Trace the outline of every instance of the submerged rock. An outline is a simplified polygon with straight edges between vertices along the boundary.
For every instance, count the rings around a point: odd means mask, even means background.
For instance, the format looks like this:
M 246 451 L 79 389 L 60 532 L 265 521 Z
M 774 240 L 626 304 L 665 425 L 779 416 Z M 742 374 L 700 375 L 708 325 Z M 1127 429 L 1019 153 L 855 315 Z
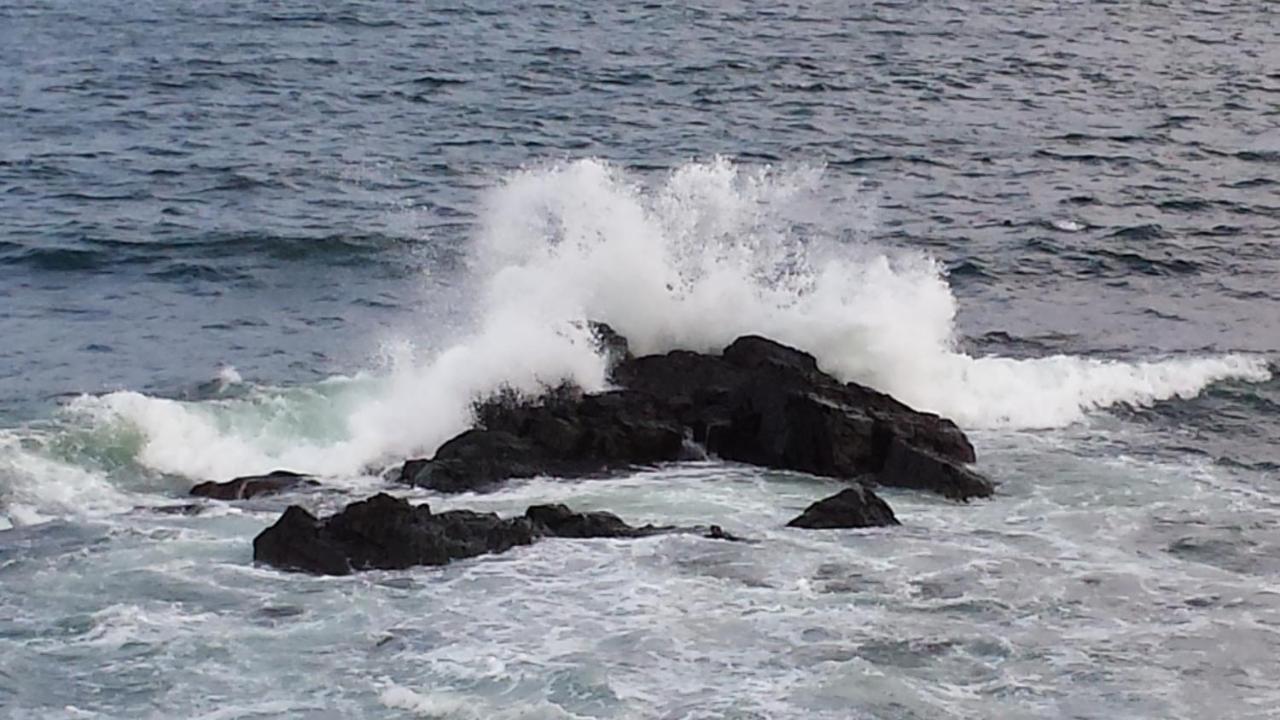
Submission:
M 611 537 L 616 538 L 639 537 L 671 532 L 676 528 L 648 525 L 641 527 L 632 527 L 612 513 L 601 511 L 577 513 L 562 504 L 533 505 L 526 510 L 525 517 L 541 535 L 571 538 Z
M 869 489 L 859 485 L 844 489 L 834 495 L 811 504 L 802 514 L 788 523 L 788 527 L 816 529 L 878 527 L 900 524 L 889 505 Z
M 495 514 L 461 510 L 433 513 L 428 504 L 415 505 L 382 493 L 365 500 L 347 505 L 342 511 L 326 518 L 318 518 L 299 506 L 290 506 L 276 523 L 265 530 L 254 539 L 254 560 L 283 569 L 333 575 L 343 575 L 369 569 L 401 569 L 420 565 L 437 566 L 459 559 L 500 552 L 531 543 L 541 537 L 590 538 L 635 538 L 682 530 L 674 527 L 630 526 L 615 515 L 605 512 L 575 512 L 563 505 L 538 505 L 529 507 L 524 516 L 504 519 Z M 709 538 L 736 539 L 724 532 L 708 534 Z
M 485 488 L 505 479 L 541 475 L 571 477 L 611 472 L 688 457 L 687 437 L 726 460 L 844 479 L 866 478 L 883 485 L 929 490 L 957 500 L 992 495 L 992 483 L 963 465 L 975 461 L 973 445 L 951 420 L 913 409 L 887 395 L 854 383 L 842 383 L 821 371 L 814 356 L 756 335 L 738 338 L 718 355 L 681 351 L 631 358 L 623 339 L 605 325 L 592 327 L 617 353 L 611 376 L 622 389 L 591 395 L 563 387 L 534 404 L 503 396 L 477 406 L 478 427 L 448 441 L 431 460 L 410 460 L 400 470 L 401 481 L 446 492 Z
M 190 495 L 225 500 L 241 500 L 261 495 L 274 494 L 305 486 L 316 486 L 320 484 L 310 476 L 284 470 L 277 470 L 264 475 L 239 477 L 225 482 L 215 482 L 211 481 L 198 484 L 190 490 Z
M 725 531 L 720 525 L 710 525 L 703 535 L 704 538 L 709 539 L 723 540 L 733 542 L 754 542 Z
M 200 514 L 206 510 L 208 506 L 202 503 L 181 503 L 183 504 L 152 506 L 135 506 L 134 511 L 141 511 L 150 512 L 163 515 L 172 515 L 195 516 Z

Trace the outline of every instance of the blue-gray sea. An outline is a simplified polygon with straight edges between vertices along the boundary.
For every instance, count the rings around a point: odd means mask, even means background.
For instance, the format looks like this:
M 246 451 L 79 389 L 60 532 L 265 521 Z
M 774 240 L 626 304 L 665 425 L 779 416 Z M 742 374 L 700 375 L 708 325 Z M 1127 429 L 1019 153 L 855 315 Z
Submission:
M 1159 718 L 1277 718 L 1280 688 L 1280 4 L 1258 0 L 920 2 L 659 2 L 8 0 L 0 3 L 0 716 L 7 718 Z M 836 483 L 712 461 L 648 469 L 614 480 L 516 482 L 493 494 L 442 497 L 388 485 L 381 472 L 466 428 L 472 399 L 504 386 L 532 393 L 566 379 L 602 389 L 605 364 L 581 333 L 582 320 L 608 321 L 641 352 L 718 349 L 741 333 L 760 332 L 814 353 L 823 369 L 956 419 L 971 435 L 998 495 L 966 506 L 907 491 L 885 491 L 902 528 L 800 532 L 783 524 Z M 670 535 L 633 541 L 559 540 L 441 567 L 323 579 L 253 565 L 251 539 L 293 502 L 323 513 L 382 489 L 444 507 L 517 511 L 542 500 L 614 511 L 633 523 L 719 523 L 751 545 Z M 282 468 L 318 474 L 325 491 L 186 508 L 193 483 Z

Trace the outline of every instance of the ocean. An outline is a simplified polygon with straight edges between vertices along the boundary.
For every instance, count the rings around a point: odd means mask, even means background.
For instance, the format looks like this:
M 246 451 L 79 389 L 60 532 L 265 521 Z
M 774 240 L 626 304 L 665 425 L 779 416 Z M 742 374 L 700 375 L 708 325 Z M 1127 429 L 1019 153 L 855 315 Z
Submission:
M 0 17 L 0 717 L 25 718 L 1276 718 L 1280 696 L 1280 147 L 1280 4 L 1238 0 L 1139 2 L 519 2 L 6 0 Z M 979 470 L 999 484 L 994 498 L 961 504 L 909 490 L 883 490 L 902 527 L 802 532 L 783 524 L 838 482 L 711 460 L 651 468 L 609 480 L 517 480 L 492 493 L 445 496 L 393 484 L 382 474 L 468 427 L 473 400 L 504 386 L 531 393 L 566 380 L 606 388 L 604 359 L 570 330 L 588 320 L 609 322 L 640 352 L 715 351 L 742 334 L 759 333 L 811 352 L 825 371 L 955 419 L 976 444 Z M 615 512 L 631 523 L 716 523 L 752 544 L 670 535 L 634 540 L 555 540 L 441 567 L 317 578 L 253 564 L 251 540 L 293 502 L 322 514 L 382 490 L 443 507 L 516 513 L 539 501 Z M 190 507 L 193 484 L 280 469 L 316 474 L 323 490 Z

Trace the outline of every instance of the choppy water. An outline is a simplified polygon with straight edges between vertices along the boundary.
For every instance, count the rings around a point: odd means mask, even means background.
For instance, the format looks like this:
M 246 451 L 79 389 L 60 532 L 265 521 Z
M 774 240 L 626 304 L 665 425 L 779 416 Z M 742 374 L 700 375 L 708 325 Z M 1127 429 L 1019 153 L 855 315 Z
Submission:
M 0 714 L 8 717 L 1051 718 L 1268 718 L 1280 702 L 1280 504 L 1272 494 L 1280 467 L 1280 294 L 1280 46 L 1273 3 L 748 4 L 271 2 L 147 3 L 9 2 L 0 10 L 0 486 Z M 422 497 L 435 505 L 517 511 L 536 500 L 610 509 L 635 522 L 715 522 L 761 542 L 736 546 L 687 537 L 543 544 L 446 568 L 320 580 L 252 566 L 250 541 L 292 499 L 324 511 L 383 487 L 377 471 L 465 427 L 469 398 L 502 382 L 529 389 L 563 377 L 600 387 L 603 367 L 573 323 L 586 317 L 612 322 L 642 350 L 715 348 L 743 332 L 763 332 L 813 351 L 826 369 L 954 417 L 974 434 L 983 470 L 1002 483 L 997 499 L 964 507 L 905 492 L 887 494 L 905 526 L 866 532 L 796 532 L 781 525 L 831 484 L 713 463 L 585 484 L 539 479 L 485 497 Z M 320 473 L 335 492 L 167 514 L 194 482 L 283 467 Z

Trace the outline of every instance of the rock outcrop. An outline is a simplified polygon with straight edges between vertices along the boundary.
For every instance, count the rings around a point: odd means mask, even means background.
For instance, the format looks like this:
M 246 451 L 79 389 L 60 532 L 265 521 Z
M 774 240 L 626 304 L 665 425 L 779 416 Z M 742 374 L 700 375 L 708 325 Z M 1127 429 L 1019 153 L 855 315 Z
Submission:
M 619 364 L 615 372 L 619 384 L 664 398 L 709 452 L 729 460 L 838 478 L 865 478 L 877 484 L 931 490 L 959 500 L 992 494 L 991 483 L 962 466 L 975 460 L 974 447 L 952 421 L 913 409 L 887 395 L 854 383 L 841 383 L 819 370 L 813 356 L 755 335 L 736 339 L 719 357 L 683 352 L 640 358 Z
M 401 468 L 400 481 L 444 492 L 454 492 L 483 489 L 503 480 L 541 475 L 572 477 L 621 471 L 636 466 L 680 459 L 684 445 L 684 429 L 659 399 L 640 393 L 620 391 L 583 395 L 565 389 L 531 405 L 508 399 L 491 401 L 478 408 L 480 427 L 462 433 L 441 446 L 432 460 L 410 460 Z
M 190 495 L 225 500 L 241 500 L 258 496 L 278 493 L 307 486 L 319 486 L 318 482 L 309 476 L 285 470 L 277 470 L 264 475 L 246 476 L 223 482 L 210 481 L 198 484 L 190 490 Z
M 900 524 L 889 505 L 870 490 L 858 485 L 844 489 L 834 495 L 811 504 L 802 514 L 788 523 L 789 527 L 816 529 L 849 528 L 860 528 L 896 525 Z
M 669 532 L 698 531 L 702 529 L 630 525 L 608 512 L 575 512 L 563 505 L 534 505 L 522 517 L 502 518 L 495 514 L 461 510 L 433 513 L 427 504 L 415 505 L 382 492 L 366 500 L 347 505 L 342 511 L 321 520 L 299 506 L 290 506 L 276 523 L 262 532 L 254 540 L 254 560 L 283 569 L 331 575 L 345 575 L 357 571 L 375 569 L 401 569 L 420 565 L 439 566 L 454 560 L 507 551 L 545 537 L 584 538 L 635 538 Z M 705 536 L 731 540 L 736 539 L 714 526 Z
M 613 379 L 620 389 L 594 395 L 563 388 L 532 404 L 501 396 L 477 406 L 477 426 L 445 443 L 431 460 L 410 460 L 400 469 L 400 481 L 445 492 L 485 489 L 505 479 L 543 475 L 574 477 L 611 472 L 689 457 L 691 440 L 723 459 L 875 484 L 932 491 L 959 500 L 992 495 L 992 482 L 964 466 L 975 460 L 974 449 L 962 431 L 949 419 L 915 410 L 885 394 L 854 383 L 842 383 L 820 370 L 814 356 L 758 336 L 741 336 L 717 355 L 680 351 L 632 358 L 624 339 L 598 323 L 592 329 L 614 360 Z
M 681 351 L 635 358 L 624 338 L 603 324 L 592 323 L 590 329 L 610 363 L 614 389 L 594 394 L 566 385 L 533 402 L 504 393 L 476 404 L 476 426 L 443 443 L 432 458 L 405 461 L 396 477 L 401 482 L 447 493 L 489 489 L 508 479 L 538 476 L 583 477 L 713 454 L 727 460 L 848 480 L 852 486 L 813 504 L 787 525 L 799 528 L 854 528 L 898 525 L 892 509 L 871 488 L 877 485 L 932 491 L 959 501 L 993 494 L 993 483 L 966 466 L 975 461 L 974 447 L 953 421 L 911 408 L 887 395 L 855 383 L 843 383 L 821 371 L 814 356 L 756 335 L 738 338 L 718 355 Z M 295 505 L 254 539 L 254 560 L 284 569 L 340 576 L 363 570 L 445 565 L 453 560 L 506 551 L 545 538 L 635 538 L 670 532 L 698 532 L 711 539 L 740 540 L 717 526 L 688 528 L 630 525 L 608 512 L 575 512 L 562 505 L 534 505 L 518 518 L 463 510 L 441 512 L 381 493 L 321 519 Z M 241 499 L 317 483 L 307 476 L 278 470 L 269 474 L 195 486 L 191 494 L 226 499 Z

